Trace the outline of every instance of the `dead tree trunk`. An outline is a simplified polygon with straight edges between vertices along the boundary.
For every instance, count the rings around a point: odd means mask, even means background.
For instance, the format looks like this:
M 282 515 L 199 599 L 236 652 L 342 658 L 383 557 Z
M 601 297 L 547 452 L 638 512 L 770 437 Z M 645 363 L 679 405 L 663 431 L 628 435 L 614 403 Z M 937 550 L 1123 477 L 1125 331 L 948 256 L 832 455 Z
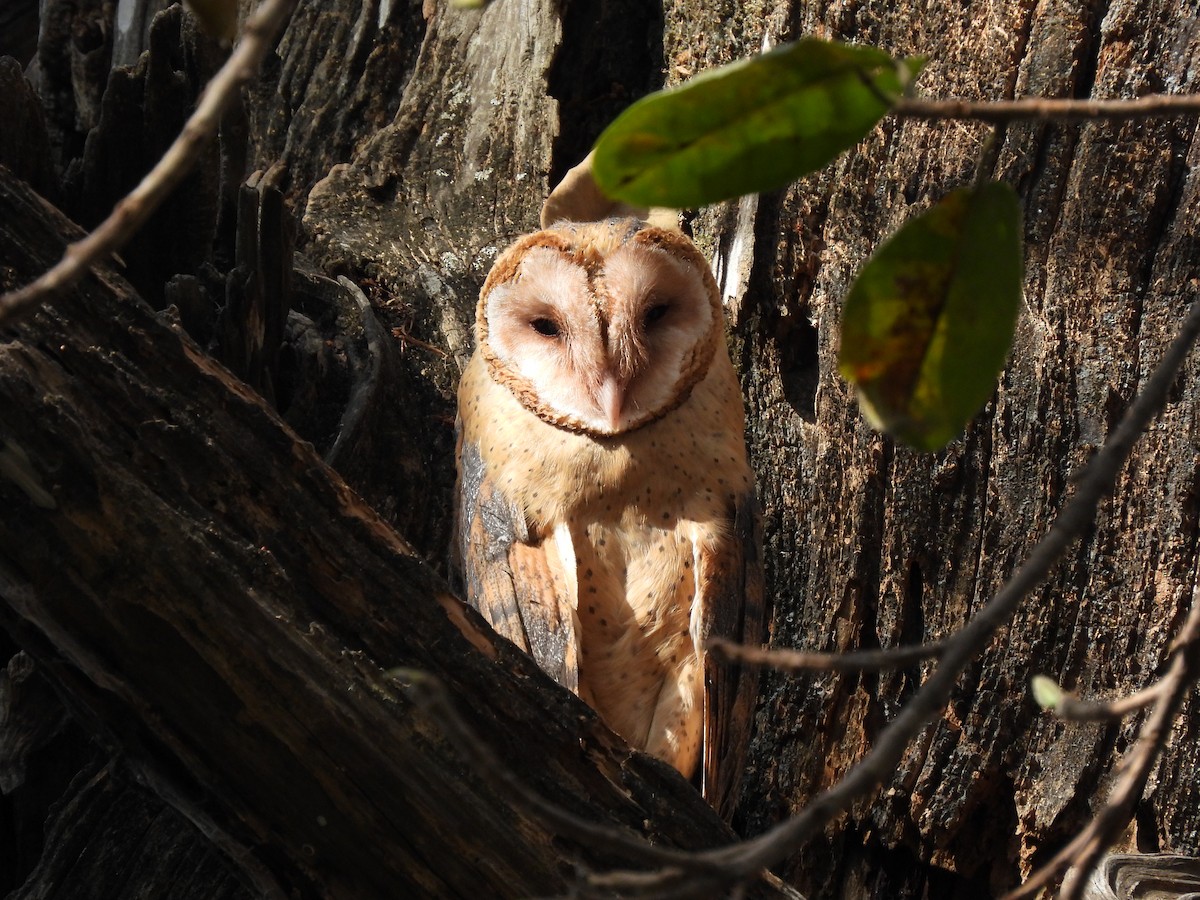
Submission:
M 453 385 L 468 352 L 475 293 L 497 251 L 534 223 L 546 190 L 625 104 L 656 85 L 809 33 L 930 57 L 918 86 L 927 95 L 997 99 L 1020 95 L 1125 97 L 1200 90 L 1200 31 L 1188 4 L 1124 0 L 1103 4 L 783 4 L 497 1 L 476 12 L 429 2 L 302 4 L 274 59 L 197 174 L 125 257 L 128 278 L 155 308 L 171 304 L 199 344 L 249 382 L 348 479 L 359 501 L 235 379 L 107 275 L 0 343 L 1 436 L 12 475 L 0 479 L 0 595 L 6 628 L 42 665 L 16 656 L 0 691 L 0 778 L 6 824 L 18 852 L 0 890 L 144 883 L 165 897 L 174 871 L 193 873 L 171 896 L 229 897 L 284 889 L 347 896 L 514 894 L 562 889 L 579 847 L 565 845 L 454 761 L 434 723 L 414 714 L 382 669 L 415 665 L 446 678 L 469 719 L 507 763 L 568 807 L 691 847 L 720 840 L 721 828 L 679 780 L 622 751 L 585 709 L 461 613 L 436 580 L 451 514 Z M 1003 582 L 1070 493 L 1072 478 L 1150 370 L 1196 288 L 1200 203 L 1194 118 L 1107 124 L 1008 126 L 996 174 L 1018 187 L 1025 204 L 1028 273 L 1016 348 L 995 399 L 963 438 L 933 457 L 908 452 L 867 429 L 833 366 L 840 300 L 866 256 L 909 214 L 972 177 L 984 126 L 890 120 L 828 170 L 781 192 L 702 212 L 690 224 L 721 275 L 746 392 L 765 526 L 775 645 L 834 650 L 913 643 L 949 635 Z M 1197 401 L 1195 363 L 1087 540 L 964 679 L 946 716 L 926 729 L 876 803 L 856 807 L 841 828 L 790 857 L 783 873 L 817 896 L 976 896 L 1011 886 L 1080 827 L 1114 771 L 1137 724 L 1065 726 L 1039 716 L 1025 694 L 1029 675 L 1043 671 L 1083 694 L 1123 694 L 1152 680 L 1197 579 Z M 35 100 L 2 65 L 0 97 L 27 140 L 0 139 L 0 161 L 86 226 L 111 206 L 178 122 L 220 54 L 174 9 L 143 33 L 121 32 L 99 0 L 63 0 L 45 5 Z M 759 832 L 838 779 L 923 679 L 920 666 L 877 676 L 765 677 L 740 830 Z M 1200 853 L 1200 741 L 1193 695 L 1137 815 L 1136 847 Z M 15 284 L 47 262 L 63 225 L 5 175 L 1 282 Z M 79 860 L 123 809 L 146 827 L 89 869 Z M 136 782 L 140 778 L 182 810 L 236 862 L 231 864 Z M 72 701 L 73 721 L 43 701 L 46 676 Z M 372 312 L 323 275 L 348 275 L 372 300 Z M 52 800 L 64 796 L 44 848 L 37 834 Z

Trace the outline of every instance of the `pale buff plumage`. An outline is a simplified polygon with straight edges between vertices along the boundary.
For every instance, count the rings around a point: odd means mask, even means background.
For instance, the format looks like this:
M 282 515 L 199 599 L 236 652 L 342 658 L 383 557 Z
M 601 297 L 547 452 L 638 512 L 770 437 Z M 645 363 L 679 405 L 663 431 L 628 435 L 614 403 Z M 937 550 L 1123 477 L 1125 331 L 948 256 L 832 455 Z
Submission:
M 706 742 L 728 738 L 725 722 L 705 722 L 705 716 L 736 716 L 738 731 L 748 726 L 748 678 L 719 677 L 707 667 L 709 692 L 724 684 L 722 703 L 706 702 L 706 662 L 698 646 L 709 631 L 757 630 L 760 605 L 756 550 L 752 547 L 753 481 L 745 454 L 741 392 L 726 348 L 716 289 L 703 261 L 685 238 L 627 222 L 609 222 L 539 233 L 502 256 L 483 290 L 477 334 L 480 345 L 463 375 L 459 391 L 460 497 L 457 550 L 469 599 L 505 634 L 530 650 L 541 665 L 581 695 L 619 735 L 691 776 Z M 702 294 L 686 301 L 706 305 L 684 347 L 673 347 L 666 363 L 640 357 L 628 393 L 654 407 L 626 410 L 606 434 L 587 424 L 598 415 L 583 396 L 589 389 L 558 385 L 554 409 L 543 403 L 538 384 L 556 375 L 552 366 L 532 367 L 534 381 L 515 372 L 511 358 L 498 358 L 488 327 L 489 296 L 498 285 L 520 282 L 529 251 L 561 254 L 582 267 L 578 276 L 552 260 L 539 262 L 530 272 L 553 271 L 566 289 L 578 283 L 589 299 L 570 306 L 575 316 L 587 316 L 590 306 L 603 324 L 606 352 L 616 356 L 621 328 L 639 329 L 645 303 L 628 316 L 619 307 L 636 301 L 620 292 L 653 293 L 656 287 L 638 274 L 608 272 L 605 262 L 635 234 L 657 252 L 670 252 L 694 273 Z M 710 751 L 706 779 L 728 748 Z M 542 315 L 540 295 L 532 301 L 530 316 Z M 663 378 L 666 388 L 644 383 Z M 523 352 L 518 331 L 514 353 Z M 582 367 L 593 364 L 581 350 Z

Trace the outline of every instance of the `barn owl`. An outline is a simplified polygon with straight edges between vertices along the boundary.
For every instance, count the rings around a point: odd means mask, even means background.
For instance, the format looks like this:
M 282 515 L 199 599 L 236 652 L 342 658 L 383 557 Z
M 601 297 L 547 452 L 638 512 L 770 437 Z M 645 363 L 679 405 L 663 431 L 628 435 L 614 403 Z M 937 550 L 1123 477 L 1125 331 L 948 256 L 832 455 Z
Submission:
M 582 698 L 627 742 L 671 764 L 688 778 L 699 773 L 706 796 L 723 813 L 732 810 L 754 698 L 753 674 L 706 656 L 701 643 L 710 636 L 760 641 L 763 602 L 754 485 L 745 450 L 742 398 L 726 345 L 718 289 L 704 258 L 684 235 L 629 218 L 595 223 L 558 225 L 522 238 L 500 256 L 484 284 L 477 309 L 476 348 L 459 385 L 455 564 L 468 600 L 504 635 L 531 654 L 543 669 Z

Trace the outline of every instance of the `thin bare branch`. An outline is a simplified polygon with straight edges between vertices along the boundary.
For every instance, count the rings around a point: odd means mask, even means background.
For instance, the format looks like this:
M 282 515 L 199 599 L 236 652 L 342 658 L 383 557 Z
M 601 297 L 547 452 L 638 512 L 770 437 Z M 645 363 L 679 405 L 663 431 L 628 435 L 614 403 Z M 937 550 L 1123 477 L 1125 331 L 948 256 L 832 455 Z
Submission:
M 444 358 L 450 356 L 445 350 L 435 345 L 416 338 L 401 327 L 393 327 L 390 334 L 401 343 L 402 352 L 409 344 L 434 353 Z
M 474 735 L 453 706 L 445 688 L 439 680 L 426 672 L 396 668 L 389 672 L 415 704 L 436 722 L 454 747 L 474 768 L 481 776 L 506 786 L 512 799 L 528 811 L 555 825 L 564 836 L 616 851 L 646 863 L 671 866 L 679 862 L 682 852 L 652 846 L 643 840 L 614 828 L 580 818 L 545 799 L 530 788 L 499 760 L 486 744 Z M 713 869 L 717 867 L 700 862 L 700 868 Z
M 949 120 L 967 119 L 995 123 L 1034 119 L 1077 120 L 1122 120 L 1153 117 L 1174 116 L 1200 113 L 1200 94 L 1152 95 L 1130 100 L 1094 100 L 1047 98 L 1024 98 L 1002 101 L 979 101 L 923 99 L 901 99 L 893 104 L 890 114 L 898 117 Z
M 1192 302 L 1179 333 L 1140 392 L 1080 476 L 1075 493 L 1020 568 L 962 630 L 946 641 L 943 657 L 927 681 L 882 732 L 874 747 L 836 784 L 813 800 L 803 811 L 755 838 L 715 850 L 682 856 L 678 864 L 705 866 L 692 885 L 698 897 L 711 889 L 711 863 L 724 864 L 735 880 L 745 880 L 778 862 L 858 800 L 876 790 L 895 770 L 912 740 L 946 705 L 963 670 L 983 651 L 997 630 L 1009 621 L 1024 597 L 1042 582 L 1069 547 L 1091 526 L 1101 499 L 1110 492 L 1137 439 L 1165 403 L 1170 388 L 1200 330 L 1200 301 Z M 632 878 L 640 891 L 649 889 L 645 872 L 609 873 L 605 883 L 616 891 L 624 888 L 623 876 Z M 676 881 L 677 873 L 670 872 L 670 881 Z
M 1109 701 L 1087 700 L 1067 696 L 1053 709 L 1056 716 L 1069 721 L 1084 722 L 1118 721 L 1128 715 L 1153 704 L 1163 696 L 1166 689 L 1166 679 L 1161 679 L 1153 684 L 1132 694 Z
M 938 657 L 944 652 L 945 642 L 934 642 L 917 646 L 837 653 L 808 652 L 786 649 L 769 649 L 742 645 L 720 638 L 712 638 L 706 644 L 707 650 L 721 658 L 755 666 L 765 666 L 784 671 L 835 671 L 846 672 L 887 670 Z
M 1200 654 L 1194 653 L 1195 645 L 1200 644 L 1200 585 L 1193 592 L 1189 614 L 1170 650 L 1172 657 L 1167 673 L 1157 684 L 1162 700 L 1143 724 L 1134 746 L 1122 763 L 1120 775 L 1102 809 L 1082 831 L 1047 863 L 1030 876 L 1022 886 L 1007 895 L 1003 900 L 1016 900 L 1034 896 L 1069 868 L 1073 868 L 1073 877 L 1064 886 L 1060 896 L 1065 900 L 1079 900 L 1086 886 L 1089 875 L 1104 851 L 1115 841 L 1131 819 L 1152 767 L 1165 745 L 1170 728 L 1186 695 L 1200 675 Z
M 444 686 L 438 679 L 425 672 L 406 669 L 393 669 L 389 673 L 418 707 L 436 722 L 454 747 L 480 775 L 507 788 L 510 798 L 533 815 L 556 826 L 563 836 L 618 853 L 627 858 L 660 867 L 646 872 L 625 874 L 624 890 L 630 889 L 629 882 L 644 882 L 644 889 L 636 891 L 643 897 L 665 898 L 693 896 L 697 879 L 713 896 L 738 889 L 738 882 L 748 880 L 743 876 L 732 877 L 721 863 L 698 860 L 695 854 L 680 850 L 653 846 L 640 837 L 616 827 L 585 820 L 552 803 L 533 790 L 497 758 L 487 745 L 473 733 L 454 707 Z M 575 886 L 575 895 L 583 897 L 611 897 L 608 874 L 581 871 L 581 882 Z M 767 871 L 760 874 L 766 886 L 782 897 L 803 900 L 803 896 Z
M 119 202 L 105 221 L 79 241 L 69 245 L 59 263 L 28 285 L 0 296 L 0 325 L 10 324 L 66 291 L 96 265 L 103 262 L 120 249 L 158 207 L 194 165 L 201 151 L 215 133 L 222 117 L 243 85 L 254 75 L 291 13 L 298 0 L 264 0 L 246 21 L 241 39 L 226 62 L 205 88 L 192 115 L 166 153 L 130 194 Z

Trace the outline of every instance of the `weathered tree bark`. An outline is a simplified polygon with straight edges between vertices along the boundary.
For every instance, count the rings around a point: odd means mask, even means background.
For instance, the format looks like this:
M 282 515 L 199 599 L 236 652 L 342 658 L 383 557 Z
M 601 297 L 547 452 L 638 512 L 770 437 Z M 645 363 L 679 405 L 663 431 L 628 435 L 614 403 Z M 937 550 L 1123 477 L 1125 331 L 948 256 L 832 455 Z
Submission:
M 1200 189 L 1194 118 L 1113 125 L 1024 125 L 1006 130 L 997 175 L 1018 187 L 1024 198 L 1027 243 L 1025 300 L 1013 351 L 996 398 L 963 437 L 938 455 L 919 456 L 869 432 L 834 369 L 839 304 L 866 252 L 928 200 L 971 178 L 983 126 L 890 121 L 828 171 L 740 211 L 734 224 L 713 226 L 723 251 L 751 259 L 744 298 L 734 289 L 747 390 L 757 414 L 752 439 L 769 530 L 767 558 L 776 600 L 775 643 L 826 650 L 903 644 L 948 636 L 1002 584 L 1071 492 L 1071 478 L 1106 434 L 1168 343 L 1196 289 Z M 849 895 L 919 893 L 972 896 L 1011 886 L 1086 823 L 1134 734 L 1138 718 L 1121 725 L 1065 725 L 1037 712 L 1025 685 L 1039 671 L 1084 694 L 1114 697 L 1150 683 L 1187 608 L 1197 576 L 1196 461 L 1198 390 L 1193 360 L 1171 404 L 1138 449 L 1094 531 L 968 673 L 943 720 L 924 732 L 874 807 L 858 809 L 842 833 L 792 860 L 787 870 L 799 883 Z M 1190 6 L 1120 2 L 1105 5 L 1001 4 L 916 11 L 904 3 L 877 17 L 860 8 L 805 12 L 782 37 L 823 30 L 931 59 L 918 84 L 929 95 L 998 98 L 1020 95 L 1131 97 L 1158 90 L 1196 92 L 1199 36 Z M 880 676 L 769 678 L 760 718 L 757 785 L 748 792 L 756 831 L 837 779 L 921 681 L 921 666 Z M 1137 814 L 1136 849 L 1200 850 L 1200 786 L 1193 776 L 1200 756 L 1194 692 Z
M 930 57 L 918 86 L 927 95 L 998 99 L 1019 95 L 1128 97 L 1200 90 L 1200 31 L 1189 3 L 826 4 L 672 0 L 656 10 L 633 0 L 602 4 L 499 0 L 476 12 L 428 3 L 340 2 L 303 6 L 269 67 L 188 189 L 194 192 L 128 259 L 131 277 L 152 303 L 176 302 L 202 343 L 228 362 L 216 325 L 230 295 L 237 181 L 282 163 L 300 250 L 320 272 L 360 283 L 394 339 L 322 335 L 319 308 L 296 300 L 280 369 L 289 388 L 275 403 L 325 453 L 348 421 L 298 401 L 321 365 L 285 365 L 325 339 L 361 353 L 344 378 L 375 398 L 335 460 L 353 487 L 427 559 L 440 566 L 451 511 L 453 386 L 467 353 L 475 293 L 497 251 L 534 224 L 547 189 L 623 105 L 656 85 L 809 33 Z M 784 191 L 702 212 L 690 224 L 721 275 L 744 382 L 763 507 L 774 644 L 828 650 L 908 644 L 949 635 L 1002 583 L 1070 494 L 1072 478 L 1138 388 L 1196 290 L 1200 180 L 1194 118 L 1122 124 L 1012 125 L 1003 134 L 997 175 L 1018 187 L 1026 207 L 1027 273 L 1016 347 L 995 399 L 959 442 L 930 457 L 902 449 L 867 429 L 834 368 L 839 304 L 861 262 L 910 214 L 972 177 L 984 126 L 889 120 L 830 168 Z M 441 747 L 434 723 L 394 718 L 403 703 L 377 669 L 414 660 L 448 676 L 506 760 L 564 803 L 636 825 L 634 809 L 613 794 L 608 750 L 571 762 L 562 749 L 595 722 L 505 650 L 490 665 L 447 625 L 434 576 L 397 549 L 376 555 L 387 529 L 331 480 L 314 456 L 289 449 L 276 420 L 166 325 L 132 314 L 96 316 L 94 283 L 83 299 L 33 322 L 48 338 L 5 345 L 13 394 L 0 425 L 34 460 L 55 459 L 81 473 L 107 460 L 137 494 L 121 510 L 136 557 L 116 553 L 113 535 L 82 527 L 50 553 L 67 510 L 95 524 L 102 480 L 43 474 L 61 508 L 45 512 L 0 479 L 6 539 L 0 558 L 62 620 L 78 600 L 65 594 L 67 552 L 126 561 L 90 569 L 83 607 L 106 638 L 176 621 L 199 645 L 50 665 L 70 649 L 60 629 L 7 617 L 15 634 L 108 733 L 160 786 L 186 777 L 226 815 L 263 788 L 302 768 L 314 748 L 302 734 L 261 746 L 262 784 L 236 780 L 229 731 L 199 724 L 236 706 L 227 693 L 181 692 L 179 672 L 267 672 L 286 647 L 313 679 L 355 689 L 323 734 L 409 735 L 425 753 Z M 1145 438 L 1091 536 L 969 673 L 943 719 L 927 728 L 881 796 L 785 862 L 783 873 L 817 896 L 976 896 L 1011 886 L 1082 826 L 1099 800 L 1138 724 L 1066 726 L 1039 715 L 1025 694 L 1029 674 L 1043 671 L 1083 694 L 1123 694 L 1152 680 L 1197 579 L 1199 398 L 1194 362 L 1158 425 Z M 96 169 L 121 139 L 149 152 L 212 62 L 187 24 L 160 19 L 156 49 L 174 61 L 143 59 L 139 75 L 114 75 L 107 120 L 94 68 L 122 55 L 88 43 L 99 2 L 58 2 L 38 55 L 47 128 L 29 132 L 54 150 L 60 185 L 37 185 L 85 221 L 116 199 L 120 186 Z M 922 666 L 877 676 L 765 677 L 740 830 L 759 832 L 840 778 L 922 680 Z M 309 840 L 310 820 L 223 822 L 270 872 L 305 872 L 298 889 L 404 885 L 433 894 L 478 891 L 481 881 L 432 869 L 437 852 L 376 854 L 387 811 L 347 804 L 336 850 Z M 1134 848 L 1200 853 L 1200 718 L 1193 693 L 1138 812 Z M 512 891 L 562 883 L 563 874 L 529 861 L 557 851 L 524 819 L 505 844 L 470 850 L 488 876 L 527 865 L 549 881 L 513 881 Z M 47 438 L 45 420 L 59 395 L 82 397 L 131 429 L 105 425 L 83 455 Z M 705 843 L 719 834 L 681 791 L 658 798 L 654 829 L 677 843 Z M 482 784 L 457 784 L 431 840 L 507 807 Z M 246 601 L 243 620 L 192 623 L 184 611 L 217 608 L 216 587 L 223 578 L 279 588 Z M 224 463 L 172 442 L 172 419 L 218 410 L 213 445 L 231 450 Z M 85 357 L 97 377 L 133 359 L 140 384 L 91 395 L 61 372 Z M 321 558 L 339 559 L 361 596 L 301 574 Z M 389 748 L 353 743 L 361 780 L 389 770 Z M 220 558 L 201 524 L 213 520 L 242 535 Z M 137 589 L 175 571 L 192 573 L 187 594 Z M 170 556 L 153 552 L 165 524 L 187 514 Z M 321 693 L 298 674 L 292 693 L 319 713 Z M 134 125 L 131 83 L 156 101 Z M 301 487 L 277 510 L 265 501 L 291 478 Z M 99 752 L 87 771 L 130 781 Z M 394 592 L 411 598 L 412 625 L 400 628 Z M 131 515 L 152 493 L 161 498 L 158 518 Z M 384 778 L 372 798 L 398 797 L 408 790 Z M 22 177 L 46 179 L 36 158 L 22 157 Z M 627 778 L 659 777 L 632 760 Z M 343 852 L 356 868 L 321 868 Z M 676 804 L 696 829 L 677 831 Z M 530 767 L 532 747 L 557 748 Z M 261 455 L 224 442 L 242 435 Z M 418 783 L 443 776 L 431 762 Z M 171 364 L 149 377 L 146 360 Z

